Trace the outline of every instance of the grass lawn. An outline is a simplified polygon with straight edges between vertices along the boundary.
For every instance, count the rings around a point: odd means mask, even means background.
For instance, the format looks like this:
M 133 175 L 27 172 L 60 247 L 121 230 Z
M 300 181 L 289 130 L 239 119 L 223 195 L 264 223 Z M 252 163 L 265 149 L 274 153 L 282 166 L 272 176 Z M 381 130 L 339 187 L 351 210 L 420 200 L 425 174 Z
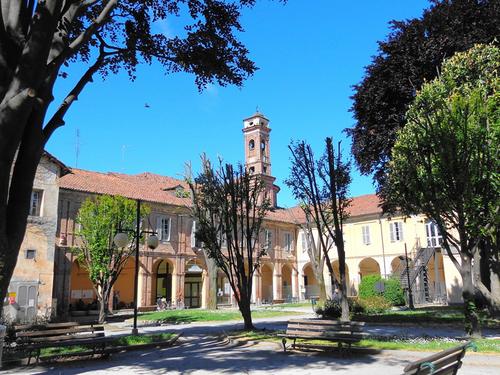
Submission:
M 418 308 L 414 310 L 390 311 L 380 314 L 374 314 L 370 315 L 361 313 L 355 314 L 351 319 L 355 320 L 368 322 L 393 323 L 455 323 L 461 326 L 464 322 L 464 315 L 462 307 L 448 306 L 437 306 L 433 307 Z M 500 327 L 500 320 L 488 318 L 484 313 L 481 316 L 484 327 Z
M 173 337 L 173 333 L 159 333 L 161 334 L 143 335 L 137 335 L 139 336 L 132 335 L 119 337 L 112 341 L 106 342 L 106 347 L 133 346 L 131 345 L 147 344 L 169 340 Z M 42 348 L 40 357 L 45 357 L 55 355 L 59 355 L 75 353 L 89 350 L 89 347 L 83 346 L 68 346 L 70 347 L 52 348 Z
M 410 338 L 372 338 L 362 340 L 358 343 L 352 346 L 357 347 L 385 350 L 397 350 L 420 351 L 438 351 L 450 348 L 461 344 L 462 341 L 450 339 Z M 269 341 L 281 343 L 281 339 L 276 335 L 284 331 L 235 331 L 228 334 L 232 339 L 247 341 Z M 477 352 L 486 353 L 500 353 L 500 340 L 488 339 L 473 340 L 478 348 Z M 327 341 L 315 340 L 309 340 L 308 343 L 313 344 L 317 344 L 333 346 L 338 344 Z
M 192 309 L 186 309 L 182 310 L 166 310 L 143 314 L 138 317 L 139 320 L 152 321 L 158 321 L 172 323 L 186 323 L 195 322 L 218 321 L 242 320 L 241 313 L 237 310 L 214 310 Z M 296 312 L 290 311 L 257 310 L 252 311 L 252 319 L 283 316 L 297 314 Z

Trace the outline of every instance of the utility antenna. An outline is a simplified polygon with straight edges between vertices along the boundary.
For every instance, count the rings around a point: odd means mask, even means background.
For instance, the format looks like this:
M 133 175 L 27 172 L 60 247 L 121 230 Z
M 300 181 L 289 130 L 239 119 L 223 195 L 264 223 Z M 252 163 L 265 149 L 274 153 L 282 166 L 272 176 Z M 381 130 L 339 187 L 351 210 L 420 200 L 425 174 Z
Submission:
M 75 157 L 76 159 L 75 164 L 75 168 L 78 168 L 78 164 L 80 152 L 80 131 L 78 127 L 76 130 L 76 134 L 75 153 Z

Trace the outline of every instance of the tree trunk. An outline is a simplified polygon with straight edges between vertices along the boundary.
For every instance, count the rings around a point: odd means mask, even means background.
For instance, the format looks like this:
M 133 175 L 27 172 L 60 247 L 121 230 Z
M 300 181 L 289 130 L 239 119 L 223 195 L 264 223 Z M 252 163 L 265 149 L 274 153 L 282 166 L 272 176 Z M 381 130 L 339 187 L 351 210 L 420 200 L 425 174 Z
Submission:
M 0 237 L 0 291 L 2 300 L 3 302 L 8 292 L 8 288 L 17 260 L 17 254 L 19 250 L 20 245 L 13 247 L 9 246 L 8 240 L 5 235 L 1 234 Z M 3 310 L 4 304 L 0 302 L 0 317 L 3 316 Z
M 345 257 L 341 262 L 339 259 L 340 286 L 339 284 L 340 301 L 341 307 L 342 312 L 341 319 L 346 321 L 350 320 L 350 316 L 348 300 L 347 295 L 347 282 L 345 272 Z
M 473 284 L 472 273 L 472 263 L 470 257 L 462 253 L 461 256 L 461 273 L 463 285 L 463 289 L 462 294 L 464 302 L 465 326 L 465 330 L 468 335 L 475 338 L 479 338 L 482 337 L 481 327 L 474 296 L 475 289 Z
M 240 312 L 241 312 L 244 322 L 244 330 L 248 331 L 253 330 L 255 329 L 253 325 L 251 313 L 251 309 L 250 305 L 249 296 L 246 296 L 246 295 L 241 297 L 240 301 L 238 303 Z
M 218 269 L 215 260 L 205 256 L 205 260 L 207 268 L 208 292 L 208 298 L 206 306 L 208 310 L 217 310 L 217 277 Z
M 99 316 L 98 321 L 101 325 L 102 324 L 106 321 L 107 316 L 106 301 L 102 300 L 100 301 L 99 302 Z

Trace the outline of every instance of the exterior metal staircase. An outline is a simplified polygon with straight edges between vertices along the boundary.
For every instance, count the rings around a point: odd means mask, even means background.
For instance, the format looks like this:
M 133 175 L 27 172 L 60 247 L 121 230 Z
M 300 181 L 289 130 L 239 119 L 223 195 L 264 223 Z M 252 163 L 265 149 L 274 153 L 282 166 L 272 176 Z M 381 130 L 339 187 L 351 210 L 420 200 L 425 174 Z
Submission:
M 429 284 L 428 269 L 428 263 L 437 250 L 433 247 L 427 247 L 423 248 L 415 245 L 408 256 L 408 269 L 407 269 L 405 260 L 403 259 L 394 273 L 399 276 L 400 282 L 403 289 L 408 290 L 408 270 L 409 272 L 409 279 L 415 304 L 427 303 L 432 301 Z

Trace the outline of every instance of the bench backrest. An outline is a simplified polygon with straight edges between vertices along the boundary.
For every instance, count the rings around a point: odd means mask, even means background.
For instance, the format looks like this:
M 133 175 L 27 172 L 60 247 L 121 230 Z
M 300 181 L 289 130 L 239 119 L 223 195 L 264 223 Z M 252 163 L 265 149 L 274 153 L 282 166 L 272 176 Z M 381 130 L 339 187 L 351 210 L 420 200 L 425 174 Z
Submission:
M 63 323 L 54 323 L 38 324 L 16 325 L 13 329 L 15 333 L 26 331 L 50 330 L 55 329 L 59 329 L 75 327 L 79 325 L 77 322 L 65 322 Z
M 358 322 L 334 320 L 306 319 L 298 319 L 294 320 L 289 320 L 286 333 L 288 335 L 295 335 L 317 337 L 324 337 L 326 338 L 332 336 L 338 337 L 339 336 L 362 337 L 362 333 L 364 322 Z
M 61 328 L 51 327 L 52 329 L 16 332 L 16 338 L 19 343 L 31 343 L 52 342 L 65 341 L 77 339 L 84 339 L 102 337 L 104 336 L 104 326 L 75 326 L 67 328 Z
M 464 357 L 466 349 L 471 343 L 466 343 L 424 358 L 418 361 L 411 363 L 404 368 L 404 375 L 413 375 L 415 374 L 420 375 L 439 375 L 456 374 L 462 363 L 462 358 Z

